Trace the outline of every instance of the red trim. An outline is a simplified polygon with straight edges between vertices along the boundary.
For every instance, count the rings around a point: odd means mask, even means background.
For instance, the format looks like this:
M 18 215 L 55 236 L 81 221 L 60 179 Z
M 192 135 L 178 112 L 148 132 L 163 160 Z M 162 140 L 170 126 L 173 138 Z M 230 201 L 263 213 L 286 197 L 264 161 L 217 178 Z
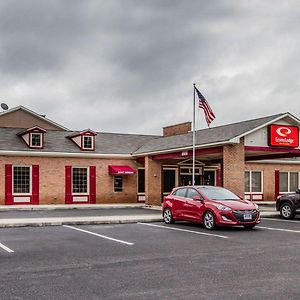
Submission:
M 223 173 L 221 168 L 218 168 L 216 171 L 216 185 L 222 187 L 223 185 L 223 176 L 222 172 Z
M 84 130 L 80 132 L 78 132 L 68 136 L 68 138 L 74 138 L 79 136 L 86 135 L 96 136 L 97 134 L 97 133 L 91 130 L 87 129 L 88 130 Z
M 70 166 L 65 166 L 65 203 L 67 204 L 71 204 L 72 202 L 72 189 L 71 191 L 72 185 L 72 167 Z
M 145 157 L 137 157 L 136 160 L 137 163 L 144 163 L 145 161 Z
M 285 147 L 279 148 L 269 147 L 251 146 L 245 146 L 245 151 L 256 151 L 269 152 L 282 153 L 284 152 L 289 153 L 293 153 L 300 154 L 300 149 L 296 149 L 284 148 Z
M 12 164 L 6 164 L 5 167 L 5 204 L 7 205 L 11 205 L 13 204 L 12 187 Z
M 280 193 L 279 190 L 279 170 L 275 170 L 275 200 L 276 200 Z
M 154 160 L 173 159 L 177 158 L 181 158 L 192 157 L 193 155 L 193 151 L 191 150 L 187 151 L 184 151 L 169 153 L 153 155 L 152 158 Z M 196 149 L 195 154 L 198 155 L 203 155 L 212 154 L 223 153 L 223 147 L 221 146 L 217 147 L 216 147 L 201 149 Z
M 32 191 L 31 204 L 38 205 L 39 203 L 39 165 L 32 165 Z
M 273 159 L 290 158 L 299 157 L 300 155 L 300 154 L 294 153 L 281 153 L 283 154 L 277 154 L 261 155 L 250 157 L 246 157 L 245 160 L 246 161 L 265 160 L 268 159 Z
M 90 185 L 89 202 L 91 204 L 95 204 L 96 202 L 96 167 L 94 166 L 90 166 Z

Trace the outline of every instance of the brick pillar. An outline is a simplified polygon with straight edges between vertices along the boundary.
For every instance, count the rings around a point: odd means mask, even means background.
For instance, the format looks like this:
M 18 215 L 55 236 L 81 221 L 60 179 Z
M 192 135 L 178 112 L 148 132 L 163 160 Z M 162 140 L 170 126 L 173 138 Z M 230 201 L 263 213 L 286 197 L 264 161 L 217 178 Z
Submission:
M 223 146 L 223 186 L 228 189 L 232 191 L 241 197 L 244 197 L 245 175 L 244 176 L 245 168 L 245 159 L 244 142 L 242 138 L 240 144 L 228 145 Z
M 145 158 L 145 204 L 148 205 L 161 205 L 162 185 L 162 169 L 161 162 L 152 160 L 153 159 L 147 156 Z

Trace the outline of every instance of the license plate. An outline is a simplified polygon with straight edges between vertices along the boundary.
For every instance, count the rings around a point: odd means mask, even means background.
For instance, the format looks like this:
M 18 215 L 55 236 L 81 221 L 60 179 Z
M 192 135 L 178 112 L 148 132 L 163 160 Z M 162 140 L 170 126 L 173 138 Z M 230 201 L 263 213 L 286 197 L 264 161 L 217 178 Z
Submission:
M 252 214 L 244 214 L 244 220 L 252 220 Z

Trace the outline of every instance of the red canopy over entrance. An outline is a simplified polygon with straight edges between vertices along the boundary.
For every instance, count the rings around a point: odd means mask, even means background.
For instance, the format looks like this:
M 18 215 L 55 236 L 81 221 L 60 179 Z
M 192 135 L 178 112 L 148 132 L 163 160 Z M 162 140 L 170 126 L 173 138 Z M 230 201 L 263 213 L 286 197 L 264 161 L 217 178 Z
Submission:
M 121 166 L 111 165 L 107 168 L 109 169 L 109 174 L 112 175 L 122 175 L 135 174 L 136 172 L 136 170 L 135 170 L 129 166 Z

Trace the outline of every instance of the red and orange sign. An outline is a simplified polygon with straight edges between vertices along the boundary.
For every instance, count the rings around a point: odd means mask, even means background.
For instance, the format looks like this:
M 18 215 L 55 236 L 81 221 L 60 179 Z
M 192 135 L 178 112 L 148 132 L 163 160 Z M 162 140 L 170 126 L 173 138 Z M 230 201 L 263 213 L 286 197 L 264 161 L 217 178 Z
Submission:
M 268 129 L 269 139 L 268 137 L 268 142 L 269 146 L 290 147 L 298 147 L 299 145 L 299 127 L 295 126 L 279 125 L 272 124 L 274 125 L 269 125 Z

